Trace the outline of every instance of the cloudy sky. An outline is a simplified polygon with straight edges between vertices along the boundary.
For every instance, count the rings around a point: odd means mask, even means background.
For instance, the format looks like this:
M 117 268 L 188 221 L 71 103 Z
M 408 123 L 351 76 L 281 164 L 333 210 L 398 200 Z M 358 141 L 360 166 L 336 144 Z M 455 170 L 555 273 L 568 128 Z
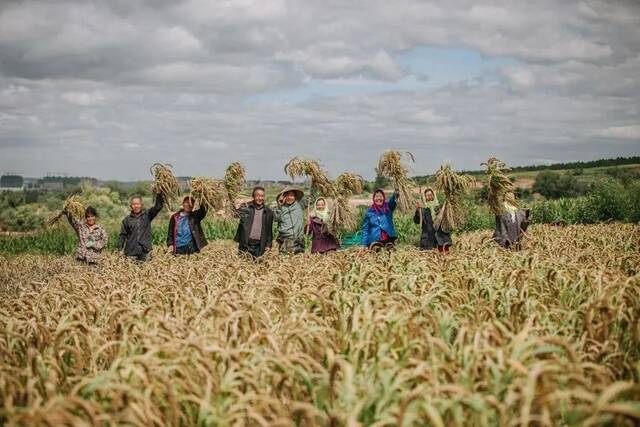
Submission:
M 220 176 L 228 163 L 237 159 L 247 167 L 249 178 L 283 178 L 282 165 L 295 154 L 319 159 L 333 175 L 348 170 L 370 177 L 381 151 L 391 147 L 414 152 L 416 174 L 431 173 L 444 160 L 461 169 L 477 169 L 481 161 L 494 154 L 513 165 L 640 155 L 640 1 L 513 1 L 409 1 L 162 0 L 30 1 L 2 0 L 0 5 L 0 171 L 39 176 L 52 172 L 120 179 L 148 178 L 150 164 L 159 161 L 173 163 L 176 174 Z

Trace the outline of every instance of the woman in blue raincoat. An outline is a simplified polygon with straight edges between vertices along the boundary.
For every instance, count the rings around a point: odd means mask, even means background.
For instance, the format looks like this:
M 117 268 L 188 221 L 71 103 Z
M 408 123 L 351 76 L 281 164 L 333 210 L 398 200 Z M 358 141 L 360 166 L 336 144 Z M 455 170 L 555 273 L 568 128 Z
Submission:
M 362 245 L 374 249 L 385 248 L 390 249 L 394 247 L 397 236 L 393 222 L 393 213 L 397 205 L 396 202 L 399 194 L 397 189 L 387 203 L 385 194 L 382 189 L 378 189 L 373 194 L 373 203 L 364 216 L 364 220 L 361 228 L 362 240 Z

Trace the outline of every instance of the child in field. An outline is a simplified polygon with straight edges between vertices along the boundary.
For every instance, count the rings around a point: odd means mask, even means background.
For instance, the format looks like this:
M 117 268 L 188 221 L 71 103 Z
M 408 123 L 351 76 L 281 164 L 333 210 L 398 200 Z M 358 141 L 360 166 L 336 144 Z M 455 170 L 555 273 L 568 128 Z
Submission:
M 182 209 L 171 216 L 168 227 L 167 244 L 169 251 L 176 255 L 188 255 L 198 252 L 207 245 L 207 241 L 201 226 L 201 222 L 205 217 L 207 213 L 206 205 L 202 204 L 198 210 L 194 211 L 195 199 L 189 195 L 182 200 Z
M 361 228 L 362 238 L 362 245 L 374 249 L 386 248 L 391 250 L 395 245 L 397 237 L 393 222 L 393 214 L 397 204 L 396 202 L 399 196 L 399 192 L 397 188 L 387 204 L 385 194 L 382 189 L 377 189 L 373 195 L 373 202 L 371 206 L 367 211 Z
M 329 218 L 329 212 L 325 198 L 319 197 L 315 202 L 315 208 L 307 222 L 307 234 L 311 236 L 312 240 L 311 253 L 325 253 L 339 249 L 340 245 L 336 238 L 327 232 L 325 225 Z
M 121 228 L 119 236 L 118 247 L 119 251 L 128 257 L 132 258 L 137 261 L 146 261 L 152 248 L 151 229 L 151 222 L 163 208 L 164 200 L 162 194 L 157 194 L 155 200 L 154 206 L 147 210 L 143 209 L 142 197 L 134 196 L 130 200 L 131 213 L 122 220 Z
M 75 256 L 77 260 L 85 262 L 89 264 L 98 264 L 100 257 L 100 253 L 107 244 L 108 240 L 108 235 L 104 228 L 97 223 L 97 211 L 92 207 L 87 207 L 85 211 L 85 217 L 84 221 L 78 221 L 69 213 L 65 212 L 68 221 L 76 233 L 78 240 Z
M 302 190 L 292 187 L 286 187 L 277 197 L 278 206 L 273 210 L 274 218 L 278 225 L 278 235 L 279 251 L 283 254 L 294 254 L 303 253 L 305 249 L 304 230 L 304 212 L 306 204 L 303 200 L 304 194 Z
M 422 215 L 422 225 L 420 243 L 420 248 L 424 250 L 432 250 L 437 248 L 439 252 L 447 254 L 452 243 L 451 235 L 440 228 L 436 228 L 434 223 L 440 210 L 440 206 L 436 194 L 432 188 L 427 188 L 424 192 L 425 205 L 424 209 L 420 207 L 420 201 L 414 216 L 414 223 L 420 224 L 421 220 L 420 216 Z

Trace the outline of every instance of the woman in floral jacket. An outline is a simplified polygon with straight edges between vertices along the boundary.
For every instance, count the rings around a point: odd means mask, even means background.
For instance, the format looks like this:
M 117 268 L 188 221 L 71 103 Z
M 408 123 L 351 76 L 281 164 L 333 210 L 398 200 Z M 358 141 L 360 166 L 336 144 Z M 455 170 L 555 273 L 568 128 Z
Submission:
M 108 238 L 108 234 L 102 226 L 96 223 L 97 213 L 93 207 L 87 207 L 85 211 L 85 221 L 77 221 L 72 215 L 66 213 L 68 221 L 75 231 L 78 237 L 78 242 L 76 250 L 76 259 L 91 264 L 97 264 L 100 257 L 100 253 L 107 244 Z

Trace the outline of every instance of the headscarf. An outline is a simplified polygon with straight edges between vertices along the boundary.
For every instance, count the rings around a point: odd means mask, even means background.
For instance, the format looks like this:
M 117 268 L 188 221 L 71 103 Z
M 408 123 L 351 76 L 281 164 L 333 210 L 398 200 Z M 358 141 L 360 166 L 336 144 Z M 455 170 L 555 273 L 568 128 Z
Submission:
M 327 207 L 327 203 L 325 198 L 321 197 L 320 197 L 315 200 L 314 207 L 313 216 L 319 218 L 324 223 L 328 222 L 329 218 L 329 211 Z M 324 201 L 325 203 L 325 208 L 322 210 L 318 210 L 317 205 L 320 200 Z
M 431 217 L 434 221 L 436 217 L 435 209 L 439 206 L 439 203 L 436 192 L 434 191 L 432 187 L 429 187 L 424 190 L 423 195 L 424 199 L 423 200 L 424 207 L 430 209 Z M 434 197 L 432 201 L 427 201 L 425 196 L 424 198 L 424 196 L 427 191 L 431 191 Z
M 506 212 L 510 214 L 512 221 L 515 221 L 516 219 L 516 215 L 518 208 L 509 203 L 505 201 L 503 204 L 504 207 Z
M 372 209 L 378 213 L 386 213 L 390 212 L 390 209 L 388 204 L 386 200 L 386 196 L 383 190 L 382 189 L 379 189 L 375 190 L 372 196 L 372 200 L 373 202 L 371 208 Z M 378 206 L 375 202 L 375 197 L 378 193 L 382 194 L 383 198 L 383 202 L 382 206 Z

